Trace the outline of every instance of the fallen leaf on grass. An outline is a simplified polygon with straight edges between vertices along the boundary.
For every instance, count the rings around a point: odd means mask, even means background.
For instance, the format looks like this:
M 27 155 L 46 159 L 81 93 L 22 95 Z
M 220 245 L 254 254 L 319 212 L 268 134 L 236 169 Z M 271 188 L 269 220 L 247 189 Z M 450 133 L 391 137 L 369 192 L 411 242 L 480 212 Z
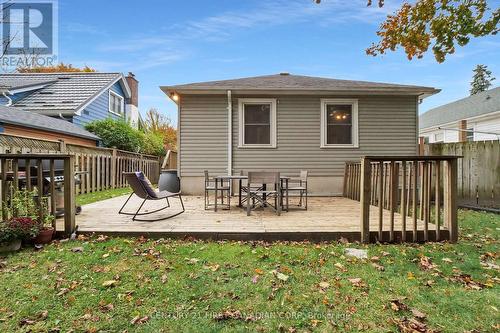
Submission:
M 345 268 L 343 264 L 337 262 L 337 263 L 334 264 L 334 266 L 338 269 L 343 272 L 347 272 L 347 269 Z
M 216 264 L 212 265 L 204 265 L 203 268 L 209 270 L 211 270 L 213 272 L 217 271 L 220 267 L 220 265 L 219 264 Z
M 453 263 L 453 260 L 449 258 L 442 258 L 441 260 L 444 262 L 449 263 Z
M 289 276 L 284 274 L 280 272 L 278 272 L 277 271 L 276 276 L 279 280 L 284 281 L 286 282 L 289 278 Z
M 348 278 L 348 281 L 355 287 L 365 287 L 366 285 L 362 280 L 361 278 Z
M 466 274 L 456 274 L 449 278 L 450 281 L 455 282 L 461 283 L 468 289 L 476 290 L 480 290 L 488 286 L 489 285 L 476 281 L 474 281 L 470 275 Z
M 401 299 L 394 299 L 390 301 L 391 309 L 396 312 L 409 310 L 407 305 L 403 303 Z
M 103 287 L 112 287 L 117 286 L 115 285 L 119 282 L 116 280 L 106 280 L 108 281 L 104 281 L 102 284 Z
M 110 253 L 106 253 L 102 255 L 102 258 L 106 258 L 110 256 Z
M 247 322 L 252 321 L 256 320 L 255 319 L 254 317 L 248 316 L 244 318 L 240 311 L 238 310 L 226 310 L 226 311 L 219 313 L 214 316 L 214 320 L 218 321 L 231 320 L 229 319 L 236 320 L 243 320 Z
M 263 273 L 265 272 L 261 269 L 257 268 L 254 270 L 256 274 L 261 275 L 265 274 Z
M 83 247 L 75 247 L 71 249 L 71 251 L 76 253 L 83 252 L 84 248 L 83 250 Z
M 441 331 L 439 330 L 435 330 L 430 328 L 424 323 L 414 318 L 409 319 L 405 317 L 404 317 L 400 319 L 392 319 L 392 320 L 396 325 L 398 328 L 400 332 L 409 333 L 437 333 Z
M 381 265 L 374 262 L 373 264 L 372 262 L 372 266 L 376 269 L 380 271 L 385 271 L 385 267 Z
M 164 273 L 161 277 L 161 281 L 164 285 L 166 283 L 167 279 L 167 275 L 165 274 Z
M 326 289 L 331 285 L 328 282 L 324 281 L 323 281 L 319 283 L 319 287 L 322 289 Z
M 420 258 L 419 265 L 420 268 L 425 271 L 431 270 L 437 267 L 436 266 L 436 265 L 432 263 L 431 259 L 430 258 L 425 256 L 421 256 Z
M 133 318 L 130 323 L 133 325 L 140 324 L 142 324 L 148 321 L 149 320 L 149 316 L 145 316 L 141 317 L 142 316 L 137 316 Z
M 427 316 L 426 314 L 416 309 L 411 309 L 411 311 L 414 317 L 415 317 L 420 320 L 425 320 Z

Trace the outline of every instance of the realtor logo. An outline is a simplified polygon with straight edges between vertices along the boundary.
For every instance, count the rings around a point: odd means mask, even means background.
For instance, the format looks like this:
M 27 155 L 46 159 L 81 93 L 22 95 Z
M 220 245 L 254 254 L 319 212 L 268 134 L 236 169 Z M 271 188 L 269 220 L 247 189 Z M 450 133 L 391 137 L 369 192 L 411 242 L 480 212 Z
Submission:
M 21 0 L 6 1 L 1 4 L 2 52 L 2 66 L 31 66 L 35 65 L 40 66 L 50 65 L 55 59 L 57 48 L 57 5 L 56 1 L 46 0 L 31 1 Z

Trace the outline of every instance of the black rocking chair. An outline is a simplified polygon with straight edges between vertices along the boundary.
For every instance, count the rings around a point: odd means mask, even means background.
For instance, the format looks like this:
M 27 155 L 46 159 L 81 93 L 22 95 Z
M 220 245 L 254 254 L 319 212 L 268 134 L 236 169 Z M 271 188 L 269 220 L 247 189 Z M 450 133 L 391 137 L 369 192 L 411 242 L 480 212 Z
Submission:
M 141 221 L 152 222 L 159 221 L 171 218 L 181 214 L 186 211 L 185 209 L 180 192 L 176 193 L 165 191 L 156 192 L 151 186 L 151 184 L 143 172 L 123 172 L 125 178 L 131 187 L 133 191 L 121 208 L 118 214 L 133 215 L 132 221 Z M 156 219 L 142 219 L 136 218 L 137 216 L 146 215 L 158 212 L 170 207 L 169 198 L 173 197 L 178 197 L 182 207 L 182 211 L 176 213 L 168 216 Z M 140 213 L 141 209 L 147 200 L 162 200 L 166 199 L 166 206 L 149 212 Z M 141 204 L 135 213 L 122 212 L 123 210 L 131 198 L 134 194 L 143 200 Z

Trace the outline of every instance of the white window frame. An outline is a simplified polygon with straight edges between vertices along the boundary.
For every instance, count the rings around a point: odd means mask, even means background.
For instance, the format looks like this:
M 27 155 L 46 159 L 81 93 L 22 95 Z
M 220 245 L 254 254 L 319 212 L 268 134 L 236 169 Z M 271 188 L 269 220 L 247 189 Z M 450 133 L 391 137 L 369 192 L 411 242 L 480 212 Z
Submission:
M 277 103 L 277 99 L 261 98 L 242 98 L 238 100 L 239 126 L 239 135 L 238 148 L 276 148 L 277 136 L 276 107 Z M 245 136 L 244 115 L 244 104 L 270 104 L 271 108 L 270 109 L 270 144 L 245 144 L 244 141 Z
M 109 90 L 108 103 L 108 111 L 113 114 L 123 117 L 125 114 L 124 97 L 116 93 L 111 90 Z M 111 107 L 111 97 L 112 95 L 119 98 L 121 107 L 122 113 L 118 113 L 113 111 Z
M 358 119 L 358 99 L 333 99 L 321 99 L 321 143 L 320 148 L 359 148 L 359 142 Z M 352 128 L 351 132 L 352 138 L 352 144 L 327 144 L 327 105 L 332 104 L 352 105 Z

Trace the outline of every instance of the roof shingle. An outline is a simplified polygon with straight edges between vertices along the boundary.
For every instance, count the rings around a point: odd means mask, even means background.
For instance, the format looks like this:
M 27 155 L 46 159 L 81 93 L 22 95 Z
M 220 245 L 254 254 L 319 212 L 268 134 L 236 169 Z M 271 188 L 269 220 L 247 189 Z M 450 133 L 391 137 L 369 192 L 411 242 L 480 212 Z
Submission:
M 99 137 L 92 133 L 68 121 L 47 116 L 31 112 L 18 108 L 0 106 L 0 123 L 5 123 L 13 125 L 24 126 L 44 130 L 51 132 L 60 133 L 83 138 L 95 140 L 99 140 Z
M 500 87 L 497 87 L 450 103 L 431 109 L 419 116 L 419 125 L 420 129 L 428 128 L 446 124 L 452 122 L 470 118 L 494 112 L 500 111 Z
M 363 81 L 343 80 L 338 79 L 293 75 L 285 73 L 279 74 L 235 79 L 185 84 L 161 87 L 162 91 L 169 92 L 209 91 L 222 90 L 253 90 L 257 91 L 268 90 L 285 90 L 308 91 L 336 91 L 340 92 L 347 91 L 400 92 L 407 92 L 432 94 L 439 92 L 435 88 L 418 86 Z
M 69 114 L 71 115 L 83 105 L 94 97 L 116 80 L 123 76 L 121 73 L 79 72 L 78 72 L 76 73 L 26 73 L 4 74 L 0 74 L 0 86 L 9 84 L 9 82 L 20 81 L 38 80 L 53 81 L 51 84 L 17 101 L 12 105 L 15 107 L 20 107 L 26 110 L 40 113 L 48 115 Z

